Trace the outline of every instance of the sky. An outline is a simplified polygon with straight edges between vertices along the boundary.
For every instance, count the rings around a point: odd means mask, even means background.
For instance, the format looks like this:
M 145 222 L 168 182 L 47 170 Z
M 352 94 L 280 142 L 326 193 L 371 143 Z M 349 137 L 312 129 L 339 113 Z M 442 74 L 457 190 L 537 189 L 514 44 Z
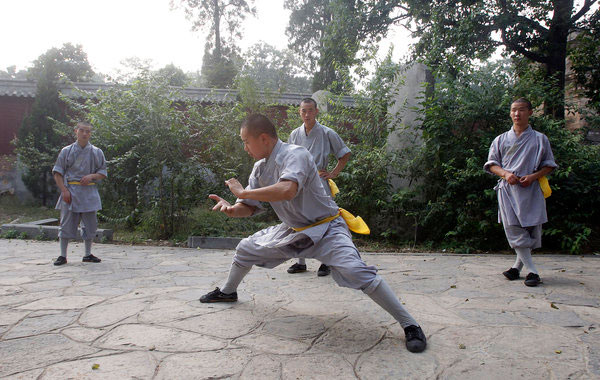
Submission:
M 182 9 L 171 10 L 168 0 L 0 0 L 0 13 L 2 17 L 0 24 L 0 69 L 5 70 L 8 66 L 17 65 L 17 70 L 27 68 L 39 56 L 52 47 L 60 47 L 65 43 L 81 44 L 94 71 L 109 75 L 116 73 L 124 59 L 135 57 L 145 60 L 152 60 L 154 70 L 172 63 L 187 72 L 200 71 L 207 31 L 191 31 L 191 22 L 186 19 Z M 243 26 L 243 39 L 238 43 L 243 50 L 262 40 L 280 49 L 287 48 L 287 37 L 285 31 L 289 18 L 289 11 L 283 8 L 283 0 L 255 0 L 257 17 L 248 17 Z M 395 41 L 395 58 L 401 57 L 407 50 L 407 36 L 399 28 L 391 33 L 380 47 L 383 56 L 391 42 Z

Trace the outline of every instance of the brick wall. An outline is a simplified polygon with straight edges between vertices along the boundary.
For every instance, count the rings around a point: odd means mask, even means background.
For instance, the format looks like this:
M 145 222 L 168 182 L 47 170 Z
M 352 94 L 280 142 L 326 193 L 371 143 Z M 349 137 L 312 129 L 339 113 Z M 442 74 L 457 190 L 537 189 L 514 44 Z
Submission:
M 10 143 L 16 135 L 21 125 L 24 118 L 30 111 L 34 100 L 33 98 L 19 97 L 0 96 L 0 155 L 12 155 L 15 147 Z

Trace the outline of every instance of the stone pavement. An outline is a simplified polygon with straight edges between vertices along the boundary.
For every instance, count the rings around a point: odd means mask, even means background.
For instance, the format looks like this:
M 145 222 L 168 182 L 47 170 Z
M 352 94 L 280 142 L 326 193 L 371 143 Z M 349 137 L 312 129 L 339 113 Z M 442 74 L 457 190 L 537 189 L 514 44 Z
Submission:
M 200 304 L 199 296 L 221 284 L 227 274 L 233 251 L 100 244 L 94 246 L 94 253 L 103 259 L 101 264 L 81 263 L 82 244 L 70 244 L 68 265 L 58 268 L 50 264 L 59 251 L 58 243 L 0 239 L 0 379 L 197 379 L 212 378 L 275 379 L 504 379 L 581 379 L 600 378 L 600 256 L 533 256 L 540 268 L 544 284 L 537 288 L 526 288 L 522 281 L 508 282 L 500 273 L 509 267 L 515 257 L 502 255 L 364 254 L 365 261 L 377 267 L 423 327 L 430 342 L 426 352 L 411 354 L 404 348 L 404 335 L 398 324 L 361 292 L 336 286 L 331 277 L 316 278 L 317 262 L 308 260 L 310 273 L 287 275 L 285 264 L 273 270 L 254 268 L 239 288 L 240 301 L 235 304 Z

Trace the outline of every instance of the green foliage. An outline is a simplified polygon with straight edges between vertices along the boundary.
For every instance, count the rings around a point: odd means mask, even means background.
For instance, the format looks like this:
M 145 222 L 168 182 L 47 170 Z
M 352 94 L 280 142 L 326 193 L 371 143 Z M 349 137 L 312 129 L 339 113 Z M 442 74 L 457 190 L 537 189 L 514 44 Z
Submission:
M 391 1 L 375 0 L 310 0 L 302 1 L 286 0 L 283 6 L 291 11 L 289 23 L 286 32 L 289 38 L 289 46 L 313 75 L 312 91 L 327 89 L 335 93 L 346 93 L 353 90 L 353 81 L 349 80 L 352 69 L 371 59 L 377 48 L 377 43 L 386 32 L 388 26 L 405 16 L 397 16 L 393 15 L 402 2 L 398 0 Z
M 7 66 L 5 70 L 0 70 L 0 79 L 26 80 L 27 78 L 27 74 L 28 74 L 26 70 L 21 70 L 17 71 L 16 69 L 16 65 Z
M 72 82 L 81 81 L 85 82 L 92 80 L 94 73 L 88 61 L 87 55 L 83 50 L 82 45 L 74 45 L 70 43 L 66 43 L 60 48 L 52 48 L 50 49 L 33 62 L 33 66 L 29 70 L 30 79 L 39 80 L 42 76 L 55 81 L 62 78 Z
M 202 186 L 202 179 L 195 175 L 189 175 L 196 170 L 186 158 L 189 129 L 184 120 L 184 112 L 178 108 L 174 100 L 181 97 L 176 90 L 168 85 L 168 78 L 158 78 L 146 72 L 127 86 L 116 84 L 99 92 L 96 100 L 89 100 L 83 104 L 65 98 L 76 115 L 84 114 L 94 127 L 92 142 L 102 149 L 107 159 L 109 178 L 100 186 L 105 215 L 129 216 L 128 221 L 133 224 L 140 223 L 154 226 L 154 237 L 164 238 L 172 235 L 180 223 L 184 222 L 189 204 L 195 202 L 190 189 Z
M 349 68 L 358 62 L 355 60 L 360 44 L 357 33 L 361 30 L 355 26 L 356 11 L 351 4 L 355 1 L 339 0 L 311 0 L 302 2 L 286 0 L 284 4 L 287 9 L 291 10 L 290 20 L 286 32 L 290 40 L 290 46 L 309 69 L 314 74 L 311 87 L 312 91 L 329 89 L 336 93 L 346 92 L 352 88 L 350 82 L 344 80 L 348 75 Z
M 354 24 L 360 40 L 367 36 L 372 38 L 384 36 L 391 25 L 402 23 L 419 40 L 413 47 L 414 54 L 433 69 L 456 76 L 461 75 L 461 71 L 488 59 L 501 47 L 511 57 L 525 58 L 531 63 L 540 64 L 545 70 L 545 80 L 556 80 L 554 84 L 560 93 L 564 93 L 568 36 L 572 32 L 578 31 L 590 19 L 595 1 L 574 2 L 569 0 L 549 1 L 476 1 L 363 0 L 349 2 L 355 18 L 362 21 Z M 545 112 L 560 119 L 564 118 L 564 102 L 561 96 L 558 103 L 545 103 Z
M 1 237 L 7 239 L 16 239 L 20 237 L 20 236 L 19 232 L 15 229 L 10 229 L 2 233 Z
M 67 43 L 61 48 L 52 48 L 35 60 L 33 67 L 29 69 L 30 76 L 37 81 L 36 95 L 30 114 L 25 117 L 19 130 L 16 142 L 16 151 L 25 170 L 22 180 L 35 197 L 40 199 L 43 205 L 47 205 L 53 200 L 56 189 L 51 173 L 52 168 L 57 156 L 65 141 L 54 131 L 52 119 L 63 123 L 66 119 L 59 97 L 56 83 L 62 78 L 74 81 L 81 81 L 91 79 L 93 73 L 81 46 Z
M 107 158 L 108 177 L 100 186 L 103 208 L 99 218 L 113 224 L 133 228 L 148 237 L 162 239 L 178 236 L 194 228 L 192 223 L 203 223 L 190 218 L 190 213 L 199 205 L 204 205 L 210 193 L 228 195 L 222 182 L 232 177 L 239 178 L 241 182 L 246 182 L 254 163 L 244 150 L 239 135 L 239 127 L 249 111 L 266 112 L 265 106 L 258 103 L 255 89 L 250 86 L 240 91 L 240 101 L 234 104 L 200 104 L 191 101 L 187 102 L 179 90 L 169 85 L 170 76 L 162 77 L 156 73 L 143 71 L 139 76 L 126 85 L 116 84 L 95 94 L 95 98 L 82 103 L 65 98 L 73 115 L 84 116 L 94 125 L 92 143 L 101 148 Z M 58 129 L 68 129 L 64 122 Z
M 201 81 L 204 86 L 210 88 L 231 88 L 238 71 L 236 63 L 238 59 L 237 54 L 227 51 L 227 53 L 218 55 L 215 53 L 210 51 L 207 45 L 203 59 L 201 73 Z
M 230 88 L 237 73 L 237 58 L 238 60 L 236 41 L 241 38 L 241 24 L 247 15 L 256 15 L 256 10 L 252 5 L 254 0 L 214 0 L 208 1 L 186 0 L 171 0 L 171 7 L 176 7 L 175 3 L 181 4 L 188 20 L 192 21 L 194 30 L 209 30 L 202 66 L 202 81 L 205 86 L 212 88 Z M 227 34 L 225 39 L 221 27 L 224 23 Z
M 600 10 L 597 10 L 590 19 L 579 32 L 572 44 L 572 48 L 569 56 L 578 86 L 581 87 L 583 93 L 588 99 L 588 106 L 596 111 L 600 111 Z
M 360 215 L 367 223 L 371 230 L 370 239 L 380 239 L 388 234 L 392 227 L 382 210 L 386 208 L 391 189 L 389 182 L 389 167 L 394 157 L 387 145 L 387 139 L 389 132 L 398 127 L 398 121 L 387 111 L 394 101 L 395 83 L 400 80 L 399 73 L 400 67 L 392 63 L 390 57 L 377 65 L 375 77 L 366 89 L 358 93 L 354 98 L 355 104 L 352 108 L 344 106 L 340 96 L 334 95 L 327 100 L 327 104 L 320 104 L 319 122 L 335 130 L 351 149 L 352 157 L 335 181 L 341 191 L 335 199 L 336 203 L 356 215 Z M 298 109 L 294 107 L 289 109 L 286 123 L 280 126 L 280 137 L 285 140 L 291 130 L 300 126 L 302 122 L 298 115 Z M 335 160 L 331 159 L 330 171 L 335 164 Z M 327 107 L 327 112 L 322 111 Z
M 35 198 L 39 199 L 43 205 L 48 205 L 53 199 L 52 195 L 55 191 L 55 185 L 51 173 L 53 165 L 63 144 L 60 135 L 54 132 L 50 118 L 57 120 L 64 120 L 65 116 L 61 108 L 57 88 L 54 82 L 45 78 L 40 78 L 37 84 L 36 96 L 30 114 L 25 117 L 17 135 L 15 152 L 19 155 L 21 165 L 25 168 L 22 180 Z
M 157 71 L 158 76 L 166 79 L 169 85 L 174 86 L 182 87 L 188 84 L 191 80 L 187 76 L 183 71 L 183 70 L 171 63 L 162 68 Z
M 268 44 L 262 42 L 254 45 L 248 49 L 243 58 L 244 63 L 238 75 L 238 80 L 242 78 L 246 78 L 250 79 L 264 90 L 268 90 L 276 92 L 291 92 L 306 93 L 310 92 L 310 88 L 309 79 L 301 75 L 301 70 L 297 63 L 295 58 L 290 50 L 279 50 Z
M 509 75 L 511 68 L 497 64 L 466 72 L 461 78 L 440 77 L 436 85 L 434 97 L 426 100 L 422 120 L 423 147 L 400 153 L 398 169 L 402 176 L 416 184 L 411 190 L 401 190 L 391 198 L 395 208 L 416 223 L 417 241 L 431 241 L 438 245 L 465 251 L 476 249 L 500 249 L 508 247 L 501 226 L 497 221 L 497 204 L 495 193 L 492 189 L 497 179 L 482 171 L 492 139 L 509 129 L 511 124 L 508 112 L 511 100 L 524 94 L 542 94 L 547 82 L 518 80 Z M 545 226 L 544 247 L 579 252 L 588 246 L 598 231 L 598 210 L 600 206 L 598 175 L 600 175 L 600 147 L 583 144 L 581 133 L 568 131 L 563 123 L 544 116 L 531 119 L 533 128 L 548 135 L 559 167 L 550 177 L 553 194 L 547 201 L 549 221 Z
M 212 201 L 203 203 L 192 211 L 190 218 L 192 221 L 185 237 L 189 235 L 198 236 L 227 237 L 246 237 L 260 230 L 275 224 L 279 223 L 272 213 L 268 213 L 250 218 L 231 218 L 220 212 L 214 212 L 209 209 L 215 204 Z

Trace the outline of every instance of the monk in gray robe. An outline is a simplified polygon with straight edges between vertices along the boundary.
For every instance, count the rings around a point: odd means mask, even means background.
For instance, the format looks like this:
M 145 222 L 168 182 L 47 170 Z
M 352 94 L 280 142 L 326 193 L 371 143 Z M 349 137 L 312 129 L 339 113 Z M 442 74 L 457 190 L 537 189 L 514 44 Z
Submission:
M 351 152 L 338 134 L 332 129 L 322 125 L 315 119 L 319 112 L 316 101 L 311 98 L 306 98 L 301 101 L 299 112 L 304 123 L 299 127 L 291 132 L 288 142 L 306 148 L 311 154 L 317 167 L 321 180 L 326 192 L 333 197 L 328 181 L 336 178 L 346 165 L 350 158 Z M 288 268 L 287 272 L 293 274 L 307 271 L 306 263 L 304 258 L 299 258 L 298 261 Z M 318 276 L 327 276 L 330 272 L 329 267 L 322 263 L 317 272 Z M 329 173 L 328 169 L 330 154 L 333 154 L 337 160 L 335 167 Z
M 67 249 L 69 240 L 78 238 L 78 225 L 83 221 L 82 236 L 85 247 L 85 254 L 82 261 L 96 263 L 102 261 L 97 257 L 91 254 L 92 241 L 96 234 L 97 226 L 97 211 L 102 208 L 97 183 L 107 176 L 105 157 L 102 150 L 89 143 L 92 131 L 92 125 L 86 122 L 79 122 L 74 130 L 77 141 L 61 150 L 52 171 L 56 183 L 61 192 L 56 207 L 61 212 L 59 236 L 61 255 L 54 261 L 54 265 L 63 265 L 67 263 Z
M 502 223 L 510 246 L 515 250 L 517 257 L 513 267 L 503 273 L 506 278 L 512 281 L 518 279 L 524 263 L 529 272 L 525 280 L 526 286 L 538 286 L 541 282 L 538 271 L 533 262 L 531 254 L 532 249 L 541 247 L 542 224 L 547 222 L 546 204 L 540 181 L 557 167 L 548 138 L 543 134 L 532 129 L 528 121 L 533 112 L 531 103 L 527 99 L 519 98 L 511 104 L 510 115 L 514 125 L 510 130 L 496 137 L 491 145 L 487 161 L 484 166 L 485 170 L 500 177 L 496 188 L 499 206 L 498 221 Z
M 217 202 L 213 210 L 222 212 L 231 217 L 247 217 L 262 211 L 261 202 L 269 202 L 282 223 L 262 230 L 244 239 L 238 244 L 228 277 L 223 287 L 203 295 L 199 300 L 204 303 L 237 301 L 237 287 L 253 265 L 272 269 L 288 260 L 301 257 L 317 259 L 331 267 L 331 275 L 338 285 L 361 290 L 395 318 L 405 330 L 407 349 L 412 352 L 422 352 L 426 346 L 426 338 L 420 326 L 404 308 L 397 297 L 388 285 L 377 273 L 377 269 L 365 263 L 354 245 L 347 225 L 333 199 L 326 193 L 311 154 L 303 147 L 284 143 L 278 139 L 274 125 L 266 116 L 252 115 L 242 123 L 240 134 L 246 151 L 257 160 L 250 176 L 248 185 L 245 189 L 235 178 L 224 182 L 238 199 L 233 205 L 213 193 L 209 197 Z

